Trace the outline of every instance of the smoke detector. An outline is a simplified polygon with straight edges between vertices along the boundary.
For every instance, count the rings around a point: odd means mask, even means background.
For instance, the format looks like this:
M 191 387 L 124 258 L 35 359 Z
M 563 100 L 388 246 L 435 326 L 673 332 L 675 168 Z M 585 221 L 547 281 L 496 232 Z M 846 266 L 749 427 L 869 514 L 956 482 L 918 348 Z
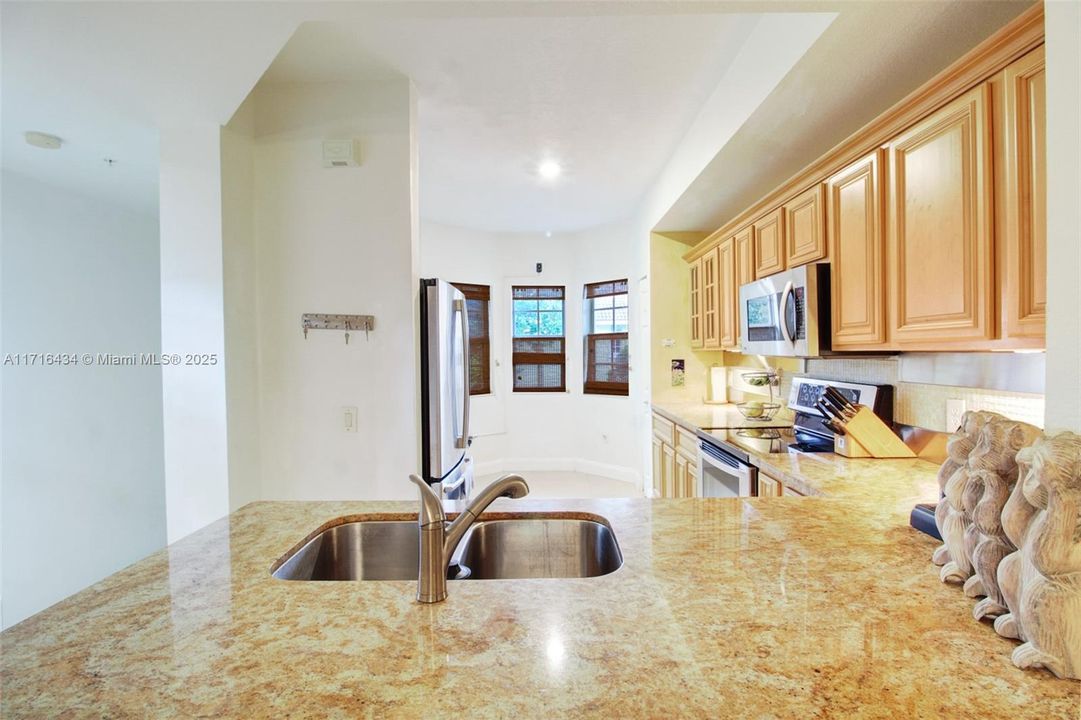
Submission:
M 52 150 L 59 149 L 63 143 L 62 139 L 56 136 L 44 133 L 33 131 L 29 131 L 25 133 L 25 139 L 28 144 L 35 147 Z

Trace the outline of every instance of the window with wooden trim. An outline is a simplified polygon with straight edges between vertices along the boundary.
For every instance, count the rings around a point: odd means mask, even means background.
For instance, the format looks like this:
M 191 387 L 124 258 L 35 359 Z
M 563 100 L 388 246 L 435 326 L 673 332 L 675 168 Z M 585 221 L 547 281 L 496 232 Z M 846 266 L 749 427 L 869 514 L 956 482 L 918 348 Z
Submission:
M 513 390 L 517 392 L 552 392 L 565 391 L 565 288 L 561 286 L 512 286 L 512 312 L 513 334 L 512 340 Z
M 585 320 L 586 333 L 584 347 L 584 393 L 590 394 L 629 395 L 628 285 L 626 279 L 586 284 L 584 290 Z
M 466 297 L 466 306 L 469 325 L 469 361 L 470 395 L 482 395 L 491 393 L 490 361 L 489 307 L 490 303 L 490 287 L 485 285 L 462 283 L 451 283 Z

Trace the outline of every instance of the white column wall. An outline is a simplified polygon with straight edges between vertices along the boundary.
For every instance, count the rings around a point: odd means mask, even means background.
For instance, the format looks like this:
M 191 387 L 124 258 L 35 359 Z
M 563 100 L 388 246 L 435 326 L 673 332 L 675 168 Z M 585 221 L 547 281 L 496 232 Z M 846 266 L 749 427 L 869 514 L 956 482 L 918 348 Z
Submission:
M 168 542 L 173 542 L 229 513 L 224 350 L 223 265 L 220 127 L 214 124 L 161 131 L 160 170 L 161 333 L 162 354 L 179 354 L 182 364 L 162 367 L 163 426 Z M 216 357 L 214 364 L 184 364 L 189 355 Z
M 1081 160 L 1081 2 L 1056 0 L 1045 4 L 1047 94 L 1047 233 L 1048 291 L 1046 388 L 1047 392 L 1045 426 L 1049 430 L 1070 430 L 1081 432 Z

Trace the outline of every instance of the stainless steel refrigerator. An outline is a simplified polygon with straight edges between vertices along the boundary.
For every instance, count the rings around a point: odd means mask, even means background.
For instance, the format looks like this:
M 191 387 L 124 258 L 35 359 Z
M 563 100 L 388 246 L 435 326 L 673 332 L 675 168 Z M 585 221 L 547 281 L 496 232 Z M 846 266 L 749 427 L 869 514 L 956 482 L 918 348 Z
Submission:
M 469 451 L 470 380 L 469 375 L 469 324 L 466 297 L 449 283 L 438 279 L 422 279 L 420 286 L 420 322 L 422 427 L 422 477 L 447 499 L 461 499 L 469 496 L 473 482 L 472 460 Z

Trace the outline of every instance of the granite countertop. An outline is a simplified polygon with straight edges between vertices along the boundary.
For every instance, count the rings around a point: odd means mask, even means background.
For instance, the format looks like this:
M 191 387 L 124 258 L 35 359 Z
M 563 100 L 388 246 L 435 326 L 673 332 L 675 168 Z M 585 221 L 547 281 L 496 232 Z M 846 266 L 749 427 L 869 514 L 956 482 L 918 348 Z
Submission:
M 698 429 L 775 428 L 792 426 L 792 414 L 783 404 L 774 419 L 770 421 L 759 421 L 749 420 L 741 414 L 734 403 L 729 403 L 713 405 L 702 402 L 652 402 L 652 409 L 668 419 L 693 431 Z
M 933 466 L 921 461 L 848 461 L 781 455 L 757 458 L 766 466 L 830 493 L 832 497 L 668 500 L 630 499 L 496 502 L 493 513 L 593 513 L 609 520 L 626 558 L 623 568 L 607 576 L 590 579 L 451 582 L 447 602 L 416 605 L 414 582 L 285 582 L 269 576 L 270 565 L 316 528 L 341 517 L 415 517 L 414 502 L 256 502 L 0 634 L 0 717 L 24 717 L 523 717 L 936 717 L 1027 718 L 1076 717 L 1081 707 L 1081 684 L 1013 667 L 1009 658 L 1013 645 L 970 617 L 972 602 L 956 587 L 943 585 L 928 558 L 936 542 L 906 526 L 910 504 L 935 490 Z

